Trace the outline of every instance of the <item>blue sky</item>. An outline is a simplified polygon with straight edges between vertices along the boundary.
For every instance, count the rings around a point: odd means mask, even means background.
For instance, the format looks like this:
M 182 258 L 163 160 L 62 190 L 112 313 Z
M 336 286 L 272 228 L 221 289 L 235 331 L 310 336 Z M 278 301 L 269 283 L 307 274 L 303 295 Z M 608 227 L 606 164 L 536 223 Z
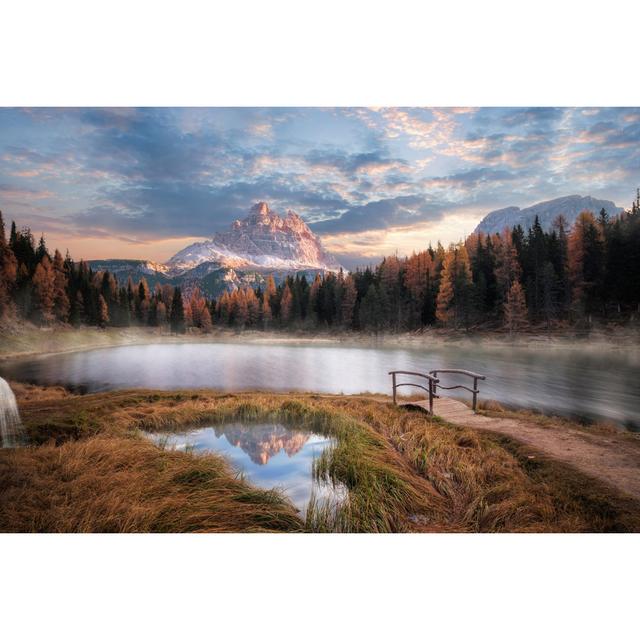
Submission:
M 44 233 L 49 245 L 70 250 L 75 258 L 137 257 L 163 261 L 191 241 L 208 237 L 245 214 L 254 202 L 265 199 L 277 212 L 295 209 L 347 267 L 397 251 L 404 255 L 439 240 L 448 243 L 466 236 L 486 212 L 509 205 L 527 206 L 539 201 L 574 194 L 611 199 L 619 206 L 628 206 L 640 181 L 640 108 L 381 108 L 296 108 L 25 109 L 1 108 L 0 113 L 0 207 L 6 219 L 31 227 L 35 234 Z

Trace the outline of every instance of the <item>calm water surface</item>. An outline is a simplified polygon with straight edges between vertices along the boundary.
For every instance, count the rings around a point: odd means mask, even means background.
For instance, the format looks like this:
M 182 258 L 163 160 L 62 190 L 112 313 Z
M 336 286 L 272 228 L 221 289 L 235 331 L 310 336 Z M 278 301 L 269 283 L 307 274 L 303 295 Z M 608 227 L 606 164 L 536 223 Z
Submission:
M 147 435 L 156 443 L 167 448 L 184 450 L 188 448 L 197 452 L 215 452 L 223 454 L 240 473 L 251 483 L 262 488 L 280 488 L 301 512 L 305 512 L 312 494 L 320 501 L 329 501 L 335 504 L 344 498 L 347 492 L 341 487 L 314 480 L 312 471 L 314 459 L 318 458 L 324 450 L 334 444 L 333 440 L 321 434 L 278 423 L 233 423 L 193 429 L 182 433 L 163 434 L 151 433 Z
M 389 370 L 400 369 L 427 371 L 439 368 L 463 368 L 487 375 L 487 380 L 480 383 L 480 398 L 492 398 L 510 406 L 536 409 L 548 413 L 611 420 L 631 428 L 640 428 L 640 352 L 637 348 L 628 350 L 545 348 L 517 348 L 484 346 L 436 345 L 423 348 L 385 348 L 298 344 L 182 343 L 118 347 L 66 354 L 58 354 L 0 363 L 0 377 L 40 384 L 61 384 L 73 389 L 92 392 L 114 389 L 140 387 L 161 389 L 208 388 L 223 390 L 259 389 L 272 390 L 297 390 L 330 393 L 391 392 Z

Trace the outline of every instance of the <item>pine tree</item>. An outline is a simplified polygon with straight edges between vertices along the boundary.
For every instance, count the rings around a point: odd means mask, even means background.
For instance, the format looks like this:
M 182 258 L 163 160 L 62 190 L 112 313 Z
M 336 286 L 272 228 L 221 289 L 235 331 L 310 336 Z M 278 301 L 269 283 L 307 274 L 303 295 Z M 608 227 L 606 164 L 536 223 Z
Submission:
M 381 330 L 383 324 L 379 293 L 375 285 L 371 282 L 366 294 L 362 300 L 359 311 L 359 319 L 360 327 L 364 329 L 371 330 L 377 333 Z
M 351 275 L 347 275 L 344 279 L 342 290 L 341 313 L 341 318 L 342 326 L 347 329 L 351 329 L 353 324 L 353 319 L 357 296 L 357 290 L 353 279 Z
M 310 289 L 308 301 L 308 308 L 306 314 L 310 326 L 317 326 L 319 315 L 319 296 L 322 285 L 322 278 L 319 272 L 317 273 L 311 286 Z
M 180 288 L 176 287 L 174 290 L 170 314 L 170 325 L 172 333 L 185 333 L 186 329 L 185 320 L 185 315 L 182 297 Z
M 150 291 L 146 280 L 143 276 L 139 282 L 136 301 L 136 317 L 139 323 L 143 325 L 147 323 L 150 300 Z
M 74 302 L 71 313 L 71 323 L 75 326 L 82 324 L 85 320 L 85 312 L 84 299 L 82 294 L 80 290 L 77 290 Z

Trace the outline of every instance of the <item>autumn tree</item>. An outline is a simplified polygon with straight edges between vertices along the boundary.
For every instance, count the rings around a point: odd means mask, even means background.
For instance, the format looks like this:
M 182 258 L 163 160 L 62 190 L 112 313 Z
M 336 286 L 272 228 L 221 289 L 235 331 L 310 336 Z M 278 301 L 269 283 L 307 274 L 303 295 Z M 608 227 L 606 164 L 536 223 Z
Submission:
M 468 325 L 471 297 L 471 286 L 472 280 L 468 254 L 464 245 L 461 243 L 457 245 L 452 245 L 446 253 L 440 278 L 440 287 L 437 300 L 436 318 L 445 326 L 453 326 Z
M 267 328 L 270 326 L 272 319 L 272 313 L 270 304 L 269 299 L 265 293 L 262 300 L 260 307 L 260 320 L 263 328 Z
M 284 287 L 280 303 L 280 319 L 282 324 L 286 325 L 289 321 L 291 316 L 292 304 L 292 292 L 287 282 Z
M 604 255 L 602 231 L 596 222 L 592 213 L 586 211 L 579 214 L 569 235 L 568 248 L 568 264 L 572 301 L 572 310 L 579 316 L 586 312 L 590 312 L 599 306 L 598 295 L 604 281 Z
M 244 328 L 247 323 L 248 317 L 248 309 L 246 296 L 243 290 L 237 289 L 232 292 L 230 299 L 231 303 L 231 320 L 234 325 L 240 328 Z
M 518 253 L 514 241 L 514 236 L 512 232 L 506 229 L 500 234 L 495 236 L 495 268 L 496 290 L 498 300 L 503 303 L 506 299 L 509 292 L 514 282 L 520 279 L 522 270 L 519 262 Z
M 410 322 L 412 326 L 419 326 L 432 322 L 435 317 L 435 303 L 436 265 L 434 257 L 429 251 L 422 251 L 407 258 L 404 276 L 404 283 L 409 296 L 410 304 Z
M 53 293 L 54 311 L 57 319 L 62 322 L 67 322 L 69 318 L 70 308 L 70 304 L 67 289 L 68 280 L 64 260 L 60 252 L 56 249 L 54 255 L 53 266 L 54 274 Z
M 225 290 L 220 298 L 218 299 L 216 307 L 216 315 L 222 324 L 227 325 L 231 322 L 231 301 L 229 292 Z
M 9 244 L 6 239 L 4 221 L 0 210 L 0 317 L 1 319 L 12 306 L 11 298 L 16 281 L 18 266 L 15 256 Z
M 99 293 L 98 300 L 98 316 L 97 320 L 100 327 L 106 327 L 110 320 L 109 314 L 108 307 L 103 295 Z
M 247 324 L 252 327 L 254 327 L 258 325 L 260 317 L 260 303 L 252 287 L 247 287 L 244 292 L 247 309 Z
M 518 280 L 515 280 L 511 286 L 504 304 L 504 320 L 505 326 L 509 329 L 510 333 L 520 330 L 527 326 L 527 309 L 524 292 L 522 286 Z
M 45 323 L 51 323 L 54 319 L 53 311 L 54 307 L 55 277 L 54 269 L 48 254 L 44 253 L 41 260 L 38 264 L 32 279 L 36 301 L 35 307 L 38 320 Z

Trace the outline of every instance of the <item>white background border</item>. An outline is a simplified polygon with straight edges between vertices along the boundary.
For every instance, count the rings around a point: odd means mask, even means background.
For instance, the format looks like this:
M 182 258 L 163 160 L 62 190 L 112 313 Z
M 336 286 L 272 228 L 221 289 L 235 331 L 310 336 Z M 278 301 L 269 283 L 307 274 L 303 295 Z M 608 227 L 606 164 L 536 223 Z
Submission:
M 188 106 L 351 106 L 640 105 L 638 69 L 638 9 L 629 2 L 460 2 L 302 2 L 193 2 L 74 1 L 36 2 L 4 2 L 0 8 L 0 103 L 5 106 L 183 105 Z M 25 536 L 0 535 L 0 632 L 4 638 L 303 638 L 605 638 L 637 637 L 638 536 L 542 535 L 284 536 Z

